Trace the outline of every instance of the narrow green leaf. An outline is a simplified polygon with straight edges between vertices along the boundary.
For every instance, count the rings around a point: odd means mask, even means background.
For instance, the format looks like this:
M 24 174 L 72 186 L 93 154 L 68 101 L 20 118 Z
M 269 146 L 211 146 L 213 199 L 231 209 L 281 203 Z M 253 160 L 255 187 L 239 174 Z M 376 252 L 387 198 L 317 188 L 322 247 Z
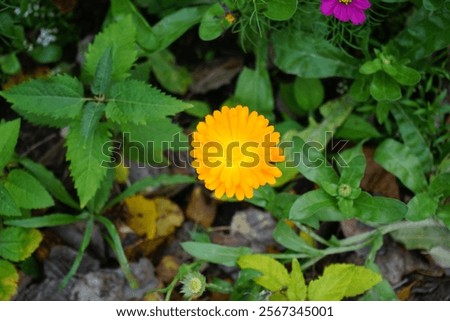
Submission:
M 272 20 L 278 21 L 282 21 L 290 19 L 296 11 L 297 7 L 297 0 L 271 0 L 266 3 L 267 5 L 267 10 L 263 12 L 265 16 Z
M 404 218 L 408 210 L 406 204 L 396 199 L 384 197 L 374 197 L 363 191 L 358 198 L 354 200 L 354 207 L 356 210 L 356 216 L 364 222 L 384 224 L 395 222 Z
M 139 285 L 137 280 L 135 276 L 134 276 L 132 272 L 121 243 L 120 237 L 116 228 L 114 224 L 110 220 L 105 217 L 101 216 L 95 216 L 96 220 L 102 224 L 103 224 L 107 231 L 110 238 L 110 244 L 115 253 L 116 256 L 122 270 L 132 289 L 136 289 Z
M 40 164 L 36 163 L 29 159 L 21 159 L 19 163 L 30 172 L 44 187 L 47 191 L 51 193 L 53 197 L 65 204 L 75 209 L 79 209 L 79 207 L 75 200 L 72 198 L 60 180 L 57 179 L 53 173 Z
M 16 294 L 18 286 L 19 276 L 13 264 L 5 260 L 0 259 L 0 301 L 6 301 L 10 300 Z
M 266 255 L 258 254 L 249 254 L 241 256 L 238 260 L 237 263 L 241 269 L 252 269 L 258 271 L 262 273 L 262 275 L 255 278 L 255 282 L 260 285 L 272 292 L 276 292 L 281 290 L 287 287 L 290 283 L 290 277 L 287 270 L 281 263 L 274 259 Z
M 76 118 L 80 113 L 84 101 L 82 84 L 78 80 L 67 75 L 58 75 L 53 77 L 36 79 L 25 82 L 0 93 L 6 100 L 13 104 L 12 108 L 27 118 L 28 113 L 39 116 L 44 116 L 64 121 L 64 120 Z
M 127 17 L 107 26 L 104 31 L 98 34 L 89 46 L 85 56 L 85 62 L 83 66 L 83 72 L 90 80 L 95 76 L 98 66 L 106 49 L 110 47 L 112 50 L 112 64 L 111 79 L 114 81 L 125 79 L 129 74 L 129 70 L 134 63 L 137 57 L 137 52 L 135 44 L 136 28 L 130 15 Z
M 96 193 L 107 171 L 107 165 L 110 159 L 110 144 L 109 140 L 110 134 L 106 125 L 100 124 L 93 134 L 85 141 L 81 128 L 80 124 L 73 124 L 70 128 L 66 141 L 67 151 L 66 157 L 70 162 L 70 171 L 75 183 L 80 203 L 82 209 L 87 203 Z M 84 145 L 79 143 L 84 141 Z
M 38 180 L 23 170 L 19 169 L 16 169 L 10 172 L 5 183 L 5 187 L 6 189 L 14 200 L 18 207 L 28 209 L 46 208 L 54 205 L 54 202 L 52 198 Z
M 236 262 L 241 256 L 252 253 L 252 249 L 247 247 L 232 247 L 219 245 L 210 243 L 190 242 L 184 242 L 180 244 L 184 251 L 185 251 L 192 256 L 198 259 L 217 264 L 228 266 L 236 266 Z
M 274 102 L 272 88 L 269 75 L 266 68 L 260 68 L 255 70 L 244 67 L 238 78 L 235 91 L 235 96 L 237 100 L 251 109 L 270 118 L 274 107 Z
M 105 104 L 89 101 L 91 102 L 86 103 L 83 109 L 83 112 L 81 120 L 81 133 L 84 138 L 82 142 L 84 144 L 86 144 L 90 138 L 94 133 L 99 125 L 100 121 L 104 114 L 106 108 Z
M 130 122 L 137 124 L 146 125 L 175 114 L 182 111 L 191 105 L 159 92 L 161 91 L 142 82 L 134 80 L 128 80 L 114 84 L 111 89 L 111 96 L 113 97 L 107 105 L 106 110 L 106 116 L 113 121 L 120 124 Z
M 420 81 L 421 77 L 420 73 L 414 69 L 403 65 L 393 65 L 391 69 L 387 68 L 383 70 L 387 73 L 394 79 L 399 83 L 406 86 L 414 86 Z
M 282 219 L 277 224 L 275 230 L 274 228 L 273 234 L 274 240 L 286 248 L 290 250 L 294 251 L 298 253 L 305 253 L 309 256 L 311 256 L 319 251 L 308 244 L 286 224 Z
M 94 197 L 88 202 L 87 206 L 90 212 L 97 214 L 101 213 L 102 210 L 108 200 L 110 196 L 111 190 L 114 184 L 115 170 L 114 168 L 108 168 L 108 171 Z
M 316 78 L 305 78 L 297 77 L 294 83 L 294 93 L 296 101 L 299 107 L 304 111 L 310 111 L 314 110 L 319 107 L 322 103 L 324 99 L 324 88 L 320 80 Z
M 290 301 L 306 301 L 307 289 L 304 277 L 299 263 L 296 259 L 292 259 L 292 269 L 290 275 L 290 282 L 287 289 L 286 294 Z
M 374 76 L 370 86 L 370 92 L 373 98 L 378 101 L 395 101 L 401 98 L 402 96 L 400 87 L 395 80 L 390 77 L 390 76 L 383 72 L 379 71 Z
M 308 286 L 308 299 L 312 301 L 338 301 L 348 297 L 353 297 L 361 294 L 368 290 L 381 281 L 381 276 L 378 274 L 364 267 L 351 264 L 332 264 L 326 267 L 325 267 L 323 275 L 316 280 L 311 281 Z
M 415 193 L 424 192 L 427 188 L 427 182 L 423 172 L 423 169 L 418 159 L 412 153 L 409 148 L 392 139 L 388 139 L 378 146 L 373 159 L 385 169 L 397 177 L 408 188 Z
M 78 215 L 66 214 L 57 213 L 41 216 L 19 219 L 11 219 L 4 221 L 5 225 L 28 228 L 40 228 L 49 227 L 72 224 L 78 222 L 85 221 L 88 217 L 88 212 L 84 212 Z
M 311 78 L 323 78 L 337 76 L 353 78 L 357 72 L 358 61 L 354 58 L 347 55 L 340 49 L 321 37 L 316 37 L 306 33 L 292 32 L 287 32 L 283 29 L 273 34 L 273 42 L 275 53 L 275 65 L 283 71 L 289 74 L 294 74 L 300 77 Z
M 34 229 L 27 229 L 19 227 L 7 227 L 7 228 L 0 230 L 0 256 L 8 260 L 15 262 L 21 261 L 27 258 L 37 249 L 39 245 L 42 240 L 42 235 L 38 230 Z
M 342 167 L 341 177 L 339 181 L 340 184 L 346 184 L 353 188 L 358 188 L 360 185 L 360 183 L 364 176 L 366 167 L 366 160 L 364 155 L 359 155 L 351 159 L 348 163 L 346 167 Z
M 428 172 L 431 170 L 434 163 L 432 154 L 429 147 L 430 144 L 426 142 L 422 134 L 404 108 L 398 106 L 394 106 L 391 111 L 398 125 L 400 133 L 405 144 L 410 150 L 419 160 L 424 172 Z
M 375 60 L 365 62 L 359 69 L 359 71 L 361 74 L 368 75 L 373 74 L 380 70 L 381 70 L 382 65 L 380 60 L 379 58 L 373 59 Z
M 99 60 L 96 69 L 93 81 L 91 86 L 91 90 L 93 94 L 98 95 L 106 95 L 109 89 L 111 81 L 113 64 L 112 57 L 113 49 L 112 45 L 108 45 L 110 46 L 106 47 Z
M 20 210 L 17 205 L 16 203 L 10 194 L 5 188 L 1 182 L 0 184 L 0 216 L 20 216 L 21 214 Z
M 3 123 L 0 123 L 0 176 L 3 169 L 8 163 L 11 159 L 14 153 L 15 147 L 18 139 L 20 126 L 20 119 L 15 120 Z
M 435 214 L 439 204 L 437 201 L 430 197 L 429 193 L 418 193 L 409 201 L 407 205 L 408 207 L 408 211 L 405 218 L 411 221 L 420 221 L 425 219 Z
M 114 17 L 118 20 L 124 19 L 129 15 L 133 18 L 133 23 L 136 27 L 136 37 L 138 44 L 146 50 L 153 52 L 157 49 L 159 45 L 159 41 L 156 35 L 147 21 L 140 13 L 130 0 L 111 0 L 111 12 Z
M 291 209 L 289 214 L 289 218 L 295 221 L 299 221 L 301 222 L 313 216 L 328 221 L 338 221 L 344 219 L 343 215 L 342 215 L 337 207 L 335 199 L 323 191 L 319 189 L 300 195 L 293 205 Z
M 74 276 L 80 265 L 84 254 L 89 244 L 91 239 L 94 226 L 94 220 L 91 216 L 91 218 L 87 220 L 86 226 L 80 246 L 75 259 L 69 271 L 61 282 L 60 287 L 63 288 L 67 285 L 71 278 Z

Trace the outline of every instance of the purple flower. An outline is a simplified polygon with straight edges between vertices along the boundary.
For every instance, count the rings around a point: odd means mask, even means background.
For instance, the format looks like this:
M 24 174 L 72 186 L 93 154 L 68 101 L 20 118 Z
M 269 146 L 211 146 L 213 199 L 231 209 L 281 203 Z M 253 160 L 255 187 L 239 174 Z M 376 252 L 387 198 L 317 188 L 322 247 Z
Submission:
M 338 19 L 344 22 L 351 21 L 355 25 L 361 24 L 365 21 L 366 17 L 364 11 L 368 9 L 372 4 L 367 0 L 322 0 L 320 9 L 323 14 L 328 16 L 333 15 Z

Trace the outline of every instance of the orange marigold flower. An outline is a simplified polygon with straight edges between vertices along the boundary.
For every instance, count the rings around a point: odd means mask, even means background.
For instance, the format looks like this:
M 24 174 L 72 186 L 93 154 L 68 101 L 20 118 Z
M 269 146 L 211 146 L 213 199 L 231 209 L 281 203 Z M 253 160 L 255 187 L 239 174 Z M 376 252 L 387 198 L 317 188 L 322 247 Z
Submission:
M 253 190 L 268 183 L 274 184 L 276 178 L 281 176 L 281 171 L 272 163 L 284 161 L 281 150 L 277 145 L 280 139 L 280 134 L 274 131 L 274 127 L 269 125 L 268 119 L 254 111 L 250 113 L 248 108 L 239 105 L 234 108 L 223 106 L 221 111 L 214 111 L 213 115 L 206 116 L 205 121 L 199 123 L 193 135 L 191 155 L 195 160 L 191 163 L 197 172 L 199 179 L 204 181 L 206 188 L 215 191 L 215 197 L 220 198 L 225 194 L 229 197 L 235 196 L 239 200 L 253 197 Z

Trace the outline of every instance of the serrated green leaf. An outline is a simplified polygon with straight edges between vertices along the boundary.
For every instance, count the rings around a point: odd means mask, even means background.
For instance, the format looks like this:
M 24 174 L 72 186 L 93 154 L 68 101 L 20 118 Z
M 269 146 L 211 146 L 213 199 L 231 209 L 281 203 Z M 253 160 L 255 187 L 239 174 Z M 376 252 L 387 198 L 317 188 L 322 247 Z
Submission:
M 258 271 L 262 273 L 262 275 L 255 278 L 255 282 L 260 285 L 272 292 L 276 292 L 281 290 L 287 287 L 290 283 L 290 277 L 287 270 L 281 263 L 274 259 L 266 255 L 258 254 L 250 254 L 241 256 L 238 260 L 237 263 L 241 269 L 252 269 Z
M 165 95 L 155 88 L 148 85 L 142 82 L 134 80 L 126 80 L 113 85 L 111 89 L 111 97 L 113 97 L 108 103 L 106 109 L 106 116 L 111 120 L 120 124 L 129 123 L 133 123 L 142 125 L 146 125 L 164 119 L 168 116 L 173 115 L 190 107 L 190 104 L 185 103 L 172 97 Z
M 411 221 L 420 221 L 425 219 L 435 214 L 439 204 L 427 193 L 418 193 L 407 203 L 408 211 L 405 218 Z
M 26 168 L 44 187 L 47 191 L 51 193 L 56 199 L 69 206 L 75 209 L 79 209 L 78 205 L 70 195 L 65 188 L 61 181 L 57 179 L 53 173 L 47 169 L 42 165 L 34 162 L 28 159 L 21 159 L 20 164 Z
M 337 206 L 334 198 L 327 194 L 323 190 L 317 190 L 311 191 L 301 195 L 298 198 L 294 203 L 291 209 L 290 208 L 289 218 L 293 220 L 302 222 L 307 219 L 314 216 L 323 220 L 330 221 L 339 221 L 345 218 L 340 212 Z
M 348 297 L 353 297 L 361 294 L 368 290 L 381 281 L 381 276 L 378 274 L 364 267 L 351 264 L 331 264 L 324 269 L 323 275 L 316 280 L 311 281 L 308 286 L 308 299 L 312 301 L 338 301 Z
M 286 292 L 287 298 L 291 301 L 302 301 L 306 300 L 307 290 L 304 277 L 299 263 L 296 259 L 292 259 L 292 269 L 290 275 L 290 282 L 288 288 Z
M 236 266 L 236 261 L 242 256 L 251 253 L 253 249 L 246 247 L 236 247 L 224 246 L 210 243 L 190 242 L 184 242 L 180 244 L 184 251 L 196 258 L 204 261 L 227 266 Z
M 201 20 L 199 28 L 199 35 L 200 39 L 204 41 L 208 41 L 213 40 L 217 38 L 227 29 L 233 24 L 225 19 L 225 11 L 223 7 L 219 3 L 215 3 L 206 11 Z
M 311 111 L 319 107 L 322 103 L 324 99 L 324 88 L 320 80 L 316 78 L 305 78 L 297 77 L 294 83 L 294 92 L 295 98 L 299 107 L 304 111 Z
M 0 93 L 6 100 L 13 104 L 12 108 L 26 117 L 28 113 L 39 116 L 43 116 L 64 121 L 68 119 L 76 118 L 80 113 L 84 101 L 82 84 L 78 80 L 67 75 L 59 75 L 51 77 L 31 80 L 13 87 L 6 91 Z
M 136 28 L 131 17 L 127 16 L 119 21 L 111 24 L 105 28 L 105 30 L 97 35 L 94 40 L 89 46 L 85 56 L 85 62 L 83 66 L 83 71 L 89 78 L 93 78 L 96 72 L 99 63 L 105 50 L 110 46 L 112 49 L 112 68 L 111 77 L 113 81 L 121 80 L 128 77 L 130 68 L 134 63 L 137 57 L 137 51 L 135 46 Z
M 15 120 L 3 123 L 0 123 L 0 176 L 3 169 L 11 159 L 13 155 L 18 138 L 19 134 L 20 124 L 20 119 Z
M 0 301 L 6 301 L 11 299 L 15 295 L 18 286 L 19 276 L 13 264 L 7 261 L 0 259 Z
M 20 216 L 21 214 L 20 210 L 14 200 L 10 194 L 5 188 L 1 182 L 0 185 L 0 216 Z
M 143 17 L 130 0 L 111 0 L 111 11 L 113 16 L 118 20 L 125 18 L 129 15 L 131 16 L 136 27 L 136 37 L 138 44 L 146 50 L 151 51 L 155 51 L 159 45 L 159 41 L 156 36 L 151 27 L 148 23 L 146 19 Z
M 105 124 L 100 124 L 92 135 L 85 141 L 81 129 L 81 124 L 73 124 L 70 128 L 70 130 L 66 140 L 67 152 L 66 156 L 68 161 L 70 161 L 70 173 L 74 180 L 77 191 L 80 201 L 81 208 L 83 208 L 87 203 L 96 193 L 107 171 L 107 166 L 104 164 L 109 164 L 110 152 L 110 142 L 109 140 L 110 134 Z M 86 141 L 83 145 L 79 143 Z
M 275 53 L 275 65 L 283 71 L 289 74 L 294 74 L 300 77 L 311 78 L 323 78 L 337 76 L 353 78 L 357 72 L 358 61 L 354 58 L 346 54 L 340 49 L 323 38 L 313 36 L 309 34 L 296 32 L 286 32 L 286 30 L 282 30 L 273 34 L 273 42 Z
M 344 139 L 348 139 L 356 141 L 369 138 L 376 138 L 381 137 L 380 132 L 370 123 L 366 120 L 360 116 L 354 114 L 350 114 L 346 120 L 336 132 L 334 137 Z
M 364 222 L 384 224 L 395 222 L 404 218 L 408 210 L 406 204 L 396 199 L 385 197 L 375 197 L 365 192 L 361 192 L 360 196 L 354 200 L 354 207 L 356 210 L 356 216 Z
M 100 123 L 99 123 L 104 114 L 106 108 L 105 104 L 89 101 L 91 102 L 86 103 L 83 109 L 81 120 L 81 134 L 83 135 L 83 139 L 82 144 L 86 144 L 89 139 L 93 134 Z
M 269 75 L 266 68 L 262 68 L 254 70 L 244 67 L 238 78 L 235 91 L 235 96 L 237 100 L 251 109 L 270 118 L 274 107 L 274 102 L 272 88 Z
M 19 169 L 15 169 L 10 172 L 5 183 L 5 187 L 6 189 L 14 200 L 18 207 L 26 209 L 34 209 L 50 207 L 54 205 L 54 202 L 52 198 L 38 180 L 23 170 Z
M 93 94 L 98 95 L 106 95 L 109 89 L 111 81 L 113 64 L 112 66 L 112 56 L 113 48 L 110 44 L 110 46 L 106 47 L 99 60 L 96 69 L 93 81 L 91 86 L 91 90 Z
M 412 191 L 416 193 L 422 192 L 427 189 L 427 182 L 419 161 L 412 153 L 409 148 L 392 139 L 388 139 L 378 146 L 373 159 L 385 169 L 400 179 L 401 182 Z
M 297 7 L 297 0 L 270 0 L 266 2 L 267 6 L 267 10 L 263 12 L 265 16 L 272 20 L 278 21 L 282 21 L 290 19 L 296 11 Z
M 0 256 L 8 260 L 15 262 L 21 261 L 27 258 L 37 249 L 39 245 L 42 240 L 42 235 L 38 230 L 34 229 L 27 229 L 19 227 L 7 227 L 7 228 L 0 230 Z
M 430 144 L 426 142 L 422 134 L 404 108 L 398 106 L 394 106 L 391 111 L 396 121 L 399 128 L 400 133 L 405 144 L 411 151 L 419 160 L 425 173 L 431 170 L 434 163 L 432 154 L 429 148 Z
M 192 82 L 192 77 L 186 68 L 176 65 L 175 57 L 170 51 L 166 50 L 162 50 L 155 53 L 150 56 L 151 66 L 155 76 L 160 84 L 168 91 L 172 93 L 183 95 L 188 91 L 189 87 Z
M 384 72 L 378 71 L 374 76 L 370 86 L 370 92 L 373 98 L 378 101 L 395 101 L 401 98 L 402 96 L 400 87 L 397 82 Z

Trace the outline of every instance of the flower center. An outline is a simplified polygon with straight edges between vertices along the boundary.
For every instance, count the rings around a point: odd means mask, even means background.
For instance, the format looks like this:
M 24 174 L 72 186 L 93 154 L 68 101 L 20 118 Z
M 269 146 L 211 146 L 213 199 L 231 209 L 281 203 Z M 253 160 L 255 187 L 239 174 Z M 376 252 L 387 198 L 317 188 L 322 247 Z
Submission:
M 351 3 L 352 3 L 353 0 L 339 0 L 339 2 L 344 4 L 347 5 Z
M 350 196 L 352 191 L 352 188 L 347 184 L 341 184 L 338 189 L 338 195 L 344 198 L 346 198 Z

